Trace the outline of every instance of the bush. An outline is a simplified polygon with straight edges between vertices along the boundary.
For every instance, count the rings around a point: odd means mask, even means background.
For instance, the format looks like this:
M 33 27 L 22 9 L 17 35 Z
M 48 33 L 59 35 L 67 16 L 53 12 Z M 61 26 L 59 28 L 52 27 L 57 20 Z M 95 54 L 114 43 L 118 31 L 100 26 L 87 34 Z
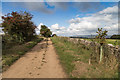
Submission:
M 0 24 L 2 24 L 1 28 L 2 27 L 5 34 L 5 38 L 7 36 L 8 39 L 15 42 L 20 43 L 24 43 L 22 42 L 28 41 L 33 37 L 35 33 L 35 29 L 36 27 L 32 21 L 31 20 L 33 16 L 29 13 L 25 12 L 18 12 L 20 13 L 16 12 L 11 12 L 13 13 L 8 13 L 7 15 L 3 16 L 2 17 L 3 22 Z

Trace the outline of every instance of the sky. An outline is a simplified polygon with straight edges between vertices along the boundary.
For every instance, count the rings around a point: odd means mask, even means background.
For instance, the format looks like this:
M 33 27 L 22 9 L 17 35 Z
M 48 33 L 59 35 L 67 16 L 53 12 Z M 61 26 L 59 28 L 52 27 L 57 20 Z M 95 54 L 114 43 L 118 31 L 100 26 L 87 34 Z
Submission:
M 2 14 L 0 12 L 0 15 L 5 15 L 5 14 L 13 12 L 11 11 L 15 11 L 19 12 L 22 11 L 26 11 L 32 14 L 33 15 L 33 19 L 32 20 L 35 24 L 37 26 L 36 33 L 39 34 L 40 32 L 41 25 L 45 25 L 49 28 L 50 28 L 54 35 L 55 34 L 56 34 L 60 36 L 64 36 L 83 35 L 95 35 L 98 28 L 103 28 L 103 30 L 108 30 L 108 34 L 110 35 L 117 34 L 118 32 L 118 4 L 117 0 L 109 0 L 111 1 L 109 2 L 102 2 L 102 0 L 96 0 L 96 2 L 93 0 L 86 0 L 86 2 L 84 2 L 76 0 L 69 2 L 71 1 L 64 2 L 65 0 L 61 2 L 56 2 L 53 0 L 52 1 L 54 2 L 50 2 L 46 0 L 42 1 L 34 0 L 34 2 L 32 2 L 33 0 L 28 2 L 24 0 L 17 0 L 20 2 L 16 2 L 15 0 L 6 0 L 2 1 Z M 76 2 L 74 1 L 78 1 Z

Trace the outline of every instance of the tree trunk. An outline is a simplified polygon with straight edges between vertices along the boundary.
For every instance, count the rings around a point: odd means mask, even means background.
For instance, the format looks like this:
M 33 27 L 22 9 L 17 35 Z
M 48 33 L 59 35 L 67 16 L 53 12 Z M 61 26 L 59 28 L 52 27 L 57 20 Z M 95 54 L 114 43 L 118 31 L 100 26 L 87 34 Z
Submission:
M 103 52 L 102 48 L 102 44 L 100 47 L 100 63 L 102 60 Z

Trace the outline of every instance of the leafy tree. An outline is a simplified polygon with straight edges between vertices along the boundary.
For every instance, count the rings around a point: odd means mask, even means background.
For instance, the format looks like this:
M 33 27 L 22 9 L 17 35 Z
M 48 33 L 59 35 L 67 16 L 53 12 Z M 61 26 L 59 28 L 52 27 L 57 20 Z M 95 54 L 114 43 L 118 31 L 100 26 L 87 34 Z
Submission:
M 33 16 L 34 15 L 29 14 L 31 13 L 23 12 L 22 11 L 18 13 L 19 12 L 16 12 L 8 13 L 7 15 L 3 16 L 2 17 L 3 22 L 2 23 L 3 30 L 5 34 L 5 35 L 9 35 L 12 39 L 13 40 L 15 40 L 17 42 L 21 42 L 19 43 L 30 40 L 34 35 L 35 34 L 35 30 L 36 26 L 34 24 L 31 20 Z
M 95 37 L 97 38 L 99 43 L 100 43 L 100 63 L 102 61 L 102 57 L 103 53 L 102 48 L 103 44 L 106 42 L 106 38 L 105 37 L 107 36 L 107 32 L 109 31 L 104 30 L 106 31 L 102 31 L 102 27 L 100 30 L 98 27 L 98 31 L 97 32 L 95 32 L 99 34 Z
M 50 30 L 49 28 L 48 30 L 48 27 L 44 25 L 41 25 L 41 27 L 40 34 L 45 37 L 51 37 L 52 33 Z

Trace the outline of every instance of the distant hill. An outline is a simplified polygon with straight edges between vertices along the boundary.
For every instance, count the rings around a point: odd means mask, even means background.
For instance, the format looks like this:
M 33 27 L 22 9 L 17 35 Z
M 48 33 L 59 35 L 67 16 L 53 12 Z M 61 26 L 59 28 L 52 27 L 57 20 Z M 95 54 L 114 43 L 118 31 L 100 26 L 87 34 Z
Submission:
M 70 36 L 70 38 L 95 38 L 96 35 L 91 35 L 93 36 L 89 35 L 79 35 L 75 36 Z M 106 35 L 106 38 L 110 38 L 111 36 L 112 35 L 108 35 L 107 37 Z

